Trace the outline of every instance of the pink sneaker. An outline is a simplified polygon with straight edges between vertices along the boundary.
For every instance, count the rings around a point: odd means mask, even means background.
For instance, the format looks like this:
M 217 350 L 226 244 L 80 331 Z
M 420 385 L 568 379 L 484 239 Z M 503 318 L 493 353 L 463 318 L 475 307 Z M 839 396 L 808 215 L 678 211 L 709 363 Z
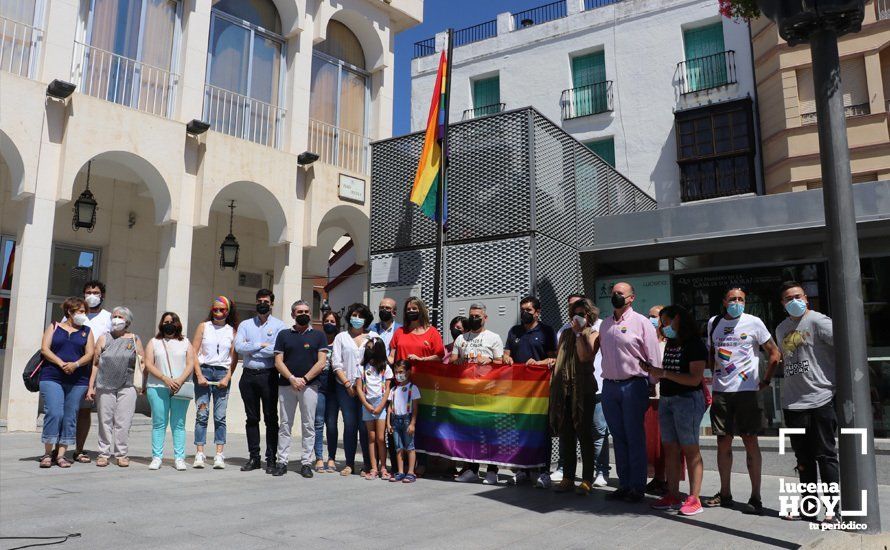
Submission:
M 689 516 L 696 515 L 704 511 L 700 501 L 697 497 L 690 495 L 683 503 L 679 510 L 679 515 Z
M 681 508 L 682 502 L 678 499 L 669 495 L 665 495 L 650 505 L 652 509 L 659 510 L 677 510 Z

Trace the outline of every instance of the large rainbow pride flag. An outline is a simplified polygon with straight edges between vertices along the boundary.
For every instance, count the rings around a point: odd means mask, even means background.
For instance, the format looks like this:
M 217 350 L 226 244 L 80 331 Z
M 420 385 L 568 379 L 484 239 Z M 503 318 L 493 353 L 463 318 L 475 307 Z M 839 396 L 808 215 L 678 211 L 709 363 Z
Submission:
M 416 449 L 430 454 L 463 461 L 512 467 L 531 468 L 545 465 L 550 457 L 548 421 L 549 387 L 550 374 L 548 368 L 521 364 L 508 365 L 459 365 L 434 362 L 414 362 L 411 381 L 421 389 L 415 440 Z
M 444 118 L 445 114 L 445 106 L 448 99 L 446 94 L 447 84 L 448 62 L 444 50 L 440 57 L 439 67 L 432 96 L 423 146 L 410 196 L 410 201 L 421 207 L 422 212 L 431 219 L 445 223 L 447 219 L 447 207 L 443 206 L 445 211 L 441 213 L 437 212 L 437 191 L 439 186 L 444 184 L 440 177 L 440 166 L 443 160 L 442 140 L 447 122 Z

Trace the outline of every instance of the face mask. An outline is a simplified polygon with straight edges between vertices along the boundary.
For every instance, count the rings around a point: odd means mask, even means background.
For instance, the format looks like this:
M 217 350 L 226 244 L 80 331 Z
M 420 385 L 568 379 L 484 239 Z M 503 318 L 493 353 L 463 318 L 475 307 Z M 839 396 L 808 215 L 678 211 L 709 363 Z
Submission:
M 78 326 L 82 326 L 86 324 L 89 320 L 88 315 L 81 313 L 76 313 L 72 318 L 72 322 Z
M 118 331 L 124 330 L 126 327 L 126 320 L 119 318 L 113 318 L 111 322 L 113 330 Z
M 453 329 L 449 332 L 451 332 L 452 339 L 455 340 L 462 334 L 462 331 L 457 329 Z
M 575 315 L 574 314 L 573 319 L 579 326 L 583 328 L 587 325 L 587 319 L 583 316 L 579 315 Z
M 654 328 L 658 329 L 659 327 L 659 322 L 658 318 L 656 318 L 650 317 L 649 319 Z
M 380 309 L 378 312 L 378 317 L 380 321 L 385 323 L 391 321 L 393 318 L 393 314 L 391 311 Z
M 794 299 L 785 304 L 785 309 L 788 314 L 793 317 L 801 317 L 807 310 L 807 304 L 804 300 L 800 299 Z
M 170 322 L 166 323 L 164 323 L 161 328 L 162 328 L 162 332 L 164 335 L 171 336 L 176 333 L 176 328 L 174 324 Z
M 468 318 L 463 324 L 465 329 L 471 332 L 475 332 L 481 329 L 482 325 L 482 318 Z
M 295 316 L 295 320 L 296 324 L 301 326 L 305 326 L 309 325 L 310 321 L 311 320 L 309 315 L 307 314 L 299 314 Z
M 420 316 L 420 312 L 418 311 L 408 311 L 405 315 L 406 321 L 410 323 L 419 320 Z
M 323 325 L 323 329 L 326 334 L 335 334 L 338 332 L 338 328 L 336 324 L 332 323 L 326 323 Z
M 727 307 L 727 312 L 730 316 L 734 318 L 738 318 L 744 311 L 744 303 L 736 302 L 732 302 Z
M 87 294 L 89 295 L 85 295 L 85 301 L 90 308 L 94 308 L 98 306 L 102 301 L 100 295 L 91 294 Z
M 611 303 L 615 309 L 619 309 L 625 306 L 626 300 L 624 296 L 617 294 L 613 294 L 611 297 Z
M 268 314 L 271 310 L 271 305 L 267 303 L 263 302 L 256 304 L 256 312 L 262 315 Z
M 364 328 L 365 324 L 365 320 L 363 318 L 357 317 L 351 317 L 349 321 L 352 328 L 358 329 L 360 328 Z
M 522 323 L 522 324 L 527 325 L 531 324 L 534 320 L 534 316 L 533 314 L 526 311 L 522 311 L 520 314 L 520 319 Z
M 667 325 L 661 329 L 664 335 L 667 339 L 675 339 L 677 335 L 676 331 L 675 331 L 671 325 Z
M 407 379 L 407 375 L 403 373 L 399 373 L 395 377 L 398 383 L 404 383 Z

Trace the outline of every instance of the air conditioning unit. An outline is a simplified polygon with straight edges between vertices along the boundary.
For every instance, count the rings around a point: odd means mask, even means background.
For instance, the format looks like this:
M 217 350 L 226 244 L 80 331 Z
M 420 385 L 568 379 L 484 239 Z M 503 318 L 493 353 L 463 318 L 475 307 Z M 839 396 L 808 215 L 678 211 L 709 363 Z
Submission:
M 238 286 L 258 289 L 263 287 L 263 276 L 261 273 L 239 272 L 238 279 Z

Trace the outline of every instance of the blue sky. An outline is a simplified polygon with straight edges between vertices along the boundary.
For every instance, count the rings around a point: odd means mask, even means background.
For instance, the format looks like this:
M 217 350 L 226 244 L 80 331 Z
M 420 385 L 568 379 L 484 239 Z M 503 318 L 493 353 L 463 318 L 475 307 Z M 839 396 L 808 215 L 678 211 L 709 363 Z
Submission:
M 495 18 L 498 13 L 509 11 L 514 12 L 545 4 L 549 0 L 424 0 L 424 22 L 397 35 L 395 43 L 395 80 L 393 134 L 400 135 L 410 132 L 411 91 L 410 80 L 411 59 L 415 42 L 431 37 L 451 26 L 456 29 L 467 27 Z

